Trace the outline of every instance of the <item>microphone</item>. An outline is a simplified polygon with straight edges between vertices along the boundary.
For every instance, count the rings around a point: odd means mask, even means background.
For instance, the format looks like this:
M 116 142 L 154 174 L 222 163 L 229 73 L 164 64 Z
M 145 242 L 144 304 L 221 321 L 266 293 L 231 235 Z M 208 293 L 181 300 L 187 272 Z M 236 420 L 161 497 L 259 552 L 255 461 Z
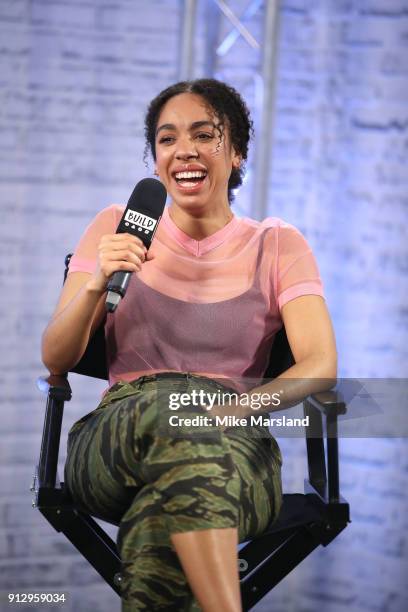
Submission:
M 163 212 L 166 200 L 167 194 L 166 190 L 162 183 L 155 179 L 150 178 L 146 178 L 137 183 L 130 197 L 126 208 L 117 229 L 117 233 L 129 233 L 141 239 L 146 248 L 149 249 Z M 108 283 L 107 290 L 108 291 L 105 304 L 107 311 L 113 313 L 116 309 L 120 301 L 125 296 L 132 272 L 116 271 L 111 277 Z

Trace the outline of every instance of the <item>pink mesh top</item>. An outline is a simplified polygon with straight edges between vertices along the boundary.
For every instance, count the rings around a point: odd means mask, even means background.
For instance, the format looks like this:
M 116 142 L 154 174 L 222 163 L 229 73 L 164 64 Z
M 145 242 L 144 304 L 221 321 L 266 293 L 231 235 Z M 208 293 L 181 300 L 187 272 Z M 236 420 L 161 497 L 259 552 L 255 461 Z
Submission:
M 142 375 L 165 371 L 190 372 L 216 378 L 227 378 L 229 384 L 242 392 L 254 384 L 245 385 L 245 379 L 260 379 L 264 374 L 275 335 L 282 325 L 280 311 L 284 304 L 299 296 L 310 294 L 323 296 L 322 284 L 314 256 L 303 235 L 294 227 L 277 218 L 270 217 L 261 222 L 236 216 L 220 230 L 198 242 L 176 226 L 166 207 L 150 249 L 155 258 L 142 264 L 142 272 L 132 274 L 127 293 L 114 314 L 108 314 L 105 326 L 110 385 L 120 380 L 130 381 Z M 86 229 L 71 259 L 69 273 L 79 271 L 93 273 L 97 259 L 97 247 L 103 234 L 115 233 L 125 207 L 113 204 L 101 211 Z

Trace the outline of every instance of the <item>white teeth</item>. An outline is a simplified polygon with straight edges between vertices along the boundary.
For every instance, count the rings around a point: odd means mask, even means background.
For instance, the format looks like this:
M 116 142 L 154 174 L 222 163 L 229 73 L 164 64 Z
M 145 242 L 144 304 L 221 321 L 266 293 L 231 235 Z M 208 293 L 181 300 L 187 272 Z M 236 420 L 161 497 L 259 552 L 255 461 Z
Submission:
M 179 172 L 175 174 L 175 178 L 178 179 L 200 178 L 206 176 L 206 172 L 200 171 L 190 171 L 188 172 Z
M 180 181 L 178 183 L 179 186 L 184 187 L 192 188 L 198 185 L 199 184 L 198 182 Z

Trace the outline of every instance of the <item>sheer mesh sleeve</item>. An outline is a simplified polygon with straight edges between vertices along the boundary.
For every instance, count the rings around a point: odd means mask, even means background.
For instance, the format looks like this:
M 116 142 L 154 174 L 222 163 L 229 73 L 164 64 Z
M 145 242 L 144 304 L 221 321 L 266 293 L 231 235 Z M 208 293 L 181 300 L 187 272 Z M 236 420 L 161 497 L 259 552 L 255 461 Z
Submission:
M 100 240 L 103 235 L 115 233 L 124 208 L 117 205 L 111 205 L 98 213 L 86 228 L 77 245 L 69 265 L 69 273 L 78 271 L 92 273 L 95 271 L 97 262 L 97 251 Z
M 291 300 L 299 296 L 312 294 L 324 297 L 322 282 L 320 277 L 319 270 L 315 258 L 309 245 L 304 236 L 294 226 L 284 223 L 279 227 L 278 246 L 278 273 L 277 292 L 279 309 L 281 310 L 284 305 Z

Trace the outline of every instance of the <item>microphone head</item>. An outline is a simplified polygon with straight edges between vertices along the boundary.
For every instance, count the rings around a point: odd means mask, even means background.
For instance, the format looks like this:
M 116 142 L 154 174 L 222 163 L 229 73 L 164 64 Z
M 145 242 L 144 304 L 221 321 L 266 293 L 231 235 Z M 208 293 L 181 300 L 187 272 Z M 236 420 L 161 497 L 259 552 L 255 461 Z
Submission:
M 144 210 L 149 211 L 156 219 L 162 215 L 167 196 L 166 190 L 163 184 L 158 180 L 151 178 L 145 178 L 137 183 L 129 199 L 127 207 L 134 208 L 138 210 L 144 209 Z
M 158 224 L 164 210 L 167 194 L 165 187 L 160 181 L 150 178 L 146 178 L 137 183 L 130 197 L 125 211 L 117 229 L 117 233 L 122 233 L 126 232 L 134 235 L 140 238 L 148 249 L 149 248 Z

